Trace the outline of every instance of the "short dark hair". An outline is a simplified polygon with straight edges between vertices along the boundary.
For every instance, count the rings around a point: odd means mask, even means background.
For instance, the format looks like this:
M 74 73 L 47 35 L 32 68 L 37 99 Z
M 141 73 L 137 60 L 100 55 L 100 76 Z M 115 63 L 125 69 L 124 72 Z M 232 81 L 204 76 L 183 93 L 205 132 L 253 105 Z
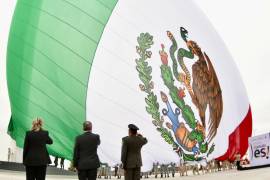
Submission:
M 137 130 L 133 129 L 129 129 L 129 130 L 132 135 L 136 135 L 137 134 Z
M 83 124 L 83 129 L 84 131 L 88 131 L 92 130 L 92 123 L 89 121 L 85 121 Z

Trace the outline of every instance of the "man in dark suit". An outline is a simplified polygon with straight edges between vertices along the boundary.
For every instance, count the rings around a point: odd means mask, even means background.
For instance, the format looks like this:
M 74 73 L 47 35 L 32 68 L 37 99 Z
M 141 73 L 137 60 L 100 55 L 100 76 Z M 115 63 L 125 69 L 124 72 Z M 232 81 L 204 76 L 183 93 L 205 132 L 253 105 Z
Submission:
M 23 163 L 26 167 L 26 179 L 29 180 L 45 180 L 46 172 L 47 165 L 51 163 L 51 162 L 46 146 L 46 144 L 52 144 L 53 142 L 49 135 L 48 131 L 46 131 L 42 130 L 42 120 L 40 119 L 36 119 L 38 120 L 33 121 L 33 126 L 31 131 L 27 131 L 26 134 L 24 143 L 23 154 Z
M 73 160 L 74 167 L 78 170 L 78 174 L 79 180 L 96 180 L 98 167 L 100 167 L 100 163 L 99 158 L 97 154 L 97 150 L 99 143 L 100 145 L 100 140 L 99 135 L 92 133 L 92 123 L 89 121 L 85 121 L 83 125 L 83 129 L 85 132 L 84 134 L 77 136 L 75 143 L 74 151 Z
M 133 124 L 129 124 L 128 126 L 129 130 L 129 136 L 123 138 L 122 141 L 122 146 L 121 159 L 123 167 L 125 171 L 124 176 L 125 174 L 125 180 L 139 180 L 141 174 L 140 169 L 142 165 L 141 150 L 142 146 L 146 144 L 148 140 L 141 135 L 137 133 L 137 130 L 139 130 L 139 128 Z

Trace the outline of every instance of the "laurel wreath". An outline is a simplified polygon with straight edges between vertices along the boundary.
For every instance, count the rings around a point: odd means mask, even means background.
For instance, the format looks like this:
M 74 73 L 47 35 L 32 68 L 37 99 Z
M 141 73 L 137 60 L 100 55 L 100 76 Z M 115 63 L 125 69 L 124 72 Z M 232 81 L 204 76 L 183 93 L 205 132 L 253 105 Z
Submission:
M 137 38 L 138 46 L 136 46 L 136 48 L 137 52 L 140 57 L 134 61 L 136 61 L 136 70 L 138 71 L 140 80 L 141 80 L 142 84 L 139 85 L 140 89 L 146 93 L 147 95 L 145 99 L 146 105 L 146 110 L 148 114 L 150 114 L 153 119 L 152 123 L 157 127 L 157 129 L 161 134 L 161 135 L 168 144 L 171 144 L 174 149 L 179 147 L 177 146 L 180 146 L 175 142 L 171 133 L 167 128 L 163 126 L 164 120 L 162 116 L 160 114 L 159 108 L 159 104 L 157 100 L 157 97 L 152 90 L 154 89 L 154 83 L 153 83 L 151 74 L 152 72 L 152 67 L 148 65 L 147 59 L 151 58 L 152 52 L 149 50 L 153 44 L 153 36 L 152 36 L 148 33 L 141 33 L 139 37 Z

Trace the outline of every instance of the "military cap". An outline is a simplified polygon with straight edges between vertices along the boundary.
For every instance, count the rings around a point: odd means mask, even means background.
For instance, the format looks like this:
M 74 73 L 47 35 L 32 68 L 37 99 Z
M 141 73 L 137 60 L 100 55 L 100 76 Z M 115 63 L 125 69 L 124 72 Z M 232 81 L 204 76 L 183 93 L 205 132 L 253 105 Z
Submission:
M 133 124 L 129 124 L 128 127 L 129 129 L 134 130 L 139 130 L 139 128 L 135 125 Z

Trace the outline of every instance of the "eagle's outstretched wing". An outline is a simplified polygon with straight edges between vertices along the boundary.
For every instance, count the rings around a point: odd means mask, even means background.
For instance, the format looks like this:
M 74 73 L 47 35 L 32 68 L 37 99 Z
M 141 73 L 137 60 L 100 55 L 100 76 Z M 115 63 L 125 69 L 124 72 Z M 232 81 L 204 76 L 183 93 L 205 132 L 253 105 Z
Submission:
M 206 61 L 203 61 L 199 60 L 192 65 L 192 80 L 193 78 L 192 85 L 192 89 L 194 94 L 193 98 L 193 102 L 198 109 L 199 113 L 200 119 L 204 128 L 206 127 L 205 122 L 205 112 L 207 107 L 208 101 L 208 87 L 209 81 L 208 74 L 208 70 Z
M 209 142 L 214 138 L 217 132 L 217 129 L 219 126 L 223 111 L 223 106 L 222 93 L 218 79 L 216 73 L 210 60 L 206 53 L 204 53 L 208 66 L 209 70 L 209 79 L 210 77 L 209 86 L 208 96 L 209 104 L 210 117 L 209 120 L 209 125 L 208 130 L 209 128 L 208 137 Z
M 202 60 L 197 61 L 192 67 L 192 74 L 193 78 L 192 87 L 194 93 L 196 105 L 199 111 L 199 115 L 201 119 L 203 125 L 205 128 L 205 113 L 207 106 L 208 104 L 209 106 L 209 112 L 210 116 L 209 119 L 208 134 L 207 139 L 208 137 L 209 142 L 214 138 L 217 132 L 217 128 L 219 127 L 220 122 L 223 111 L 222 93 L 221 90 L 218 79 L 212 64 L 209 58 L 205 52 L 204 54 L 206 61 Z

